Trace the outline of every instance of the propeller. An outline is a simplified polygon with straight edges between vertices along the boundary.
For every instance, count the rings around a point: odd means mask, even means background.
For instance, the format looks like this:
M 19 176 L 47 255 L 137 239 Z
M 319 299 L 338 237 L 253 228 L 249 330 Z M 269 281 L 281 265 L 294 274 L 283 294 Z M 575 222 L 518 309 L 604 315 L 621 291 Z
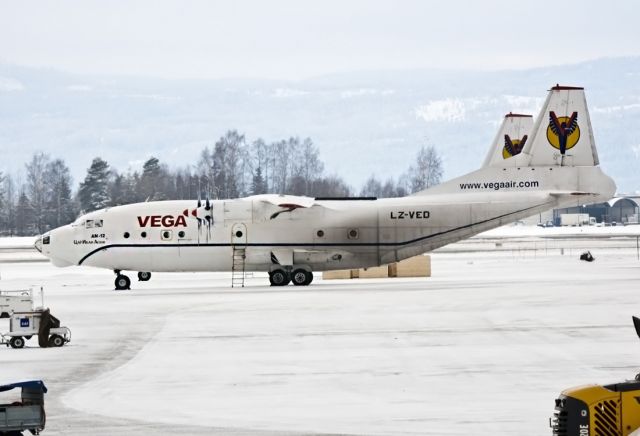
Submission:
M 207 241 L 208 242 L 213 224 L 212 203 L 208 196 L 204 201 L 199 197 L 197 203 L 197 208 L 191 212 L 191 215 L 196 218 L 198 225 L 198 244 L 200 241 L 200 234 L 204 225 L 206 225 L 207 231 L 205 236 Z

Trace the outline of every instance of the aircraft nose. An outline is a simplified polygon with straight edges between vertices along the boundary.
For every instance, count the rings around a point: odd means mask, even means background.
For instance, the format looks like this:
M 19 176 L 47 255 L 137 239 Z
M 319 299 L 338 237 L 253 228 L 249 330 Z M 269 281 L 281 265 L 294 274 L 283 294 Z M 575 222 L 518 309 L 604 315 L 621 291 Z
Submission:
M 34 248 L 41 253 L 42 253 L 43 236 L 41 235 L 39 236 L 38 236 L 34 243 Z

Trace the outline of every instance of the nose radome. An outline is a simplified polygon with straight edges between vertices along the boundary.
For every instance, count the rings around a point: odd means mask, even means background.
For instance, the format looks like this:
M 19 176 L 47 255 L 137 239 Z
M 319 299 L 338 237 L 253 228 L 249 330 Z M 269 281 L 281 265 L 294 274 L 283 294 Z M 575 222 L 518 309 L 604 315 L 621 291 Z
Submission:
M 34 243 L 34 248 L 41 253 L 42 253 L 42 246 L 43 236 L 41 235 L 39 236 L 38 236 Z

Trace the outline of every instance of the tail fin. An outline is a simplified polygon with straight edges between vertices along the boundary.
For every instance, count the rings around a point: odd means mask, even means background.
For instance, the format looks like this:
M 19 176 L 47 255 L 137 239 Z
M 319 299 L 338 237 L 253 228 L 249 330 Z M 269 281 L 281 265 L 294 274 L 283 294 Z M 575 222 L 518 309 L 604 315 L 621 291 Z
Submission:
M 483 167 L 503 165 L 503 161 L 519 154 L 527 144 L 533 128 L 533 117 L 530 115 L 516 114 L 510 113 L 505 116 L 484 162 Z
M 501 161 L 493 154 L 485 160 L 485 164 L 482 168 L 412 195 L 417 196 L 431 194 L 449 194 L 457 192 L 467 194 L 480 193 L 484 195 L 490 192 L 536 192 L 549 200 L 544 206 L 577 205 L 609 200 L 614 194 L 616 187 L 614 181 L 603 172 L 599 165 L 592 129 L 583 88 L 561 86 L 557 85 L 550 90 L 542 110 L 535 123 L 522 152 L 513 157 Z M 492 150 L 498 152 L 497 139 Z M 505 129 L 505 123 L 512 122 L 506 118 L 501 130 Z
M 518 160 L 520 165 L 539 166 L 559 165 L 564 166 L 594 166 L 599 164 L 593 133 L 585 96 L 584 88 L 555 85 L 550 90 L 548 96 L 534 126 L 530 143 L 526 144 L 521 156 Z

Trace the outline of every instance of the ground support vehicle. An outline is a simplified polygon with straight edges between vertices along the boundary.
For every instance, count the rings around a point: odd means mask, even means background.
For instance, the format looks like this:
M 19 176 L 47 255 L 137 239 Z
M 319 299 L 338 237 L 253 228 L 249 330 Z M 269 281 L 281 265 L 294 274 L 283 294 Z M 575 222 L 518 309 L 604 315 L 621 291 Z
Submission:
M 10 319 L 10 329 L 8 333 L 0 334 L 0 344 L 4 344 L 16 348 L 24 348 L 26 341 L 34 336 L 38 336 L 38 342 L 40 347 L 60 347 L 71 341 L 71 330 L 67 327 L 61 326 L 59 320 L 51 314 L 49 309 L 24 312 L 13 312 Z
M 37 435 L 44 430 L 46 422 L 46 416 L 44 408 L 44 394 L 48 391 L 42 380 L 34 380 L 4 385 L 0 386 L 0 436 L 15 436 L 22 435 L 24 431 L 29 431 L 32 435 Z M 7 392 L 17 388 L 21 389 L 21 395 L 19 399 L 10 403 L 5 404 L 2 400 L 3 392 Z

